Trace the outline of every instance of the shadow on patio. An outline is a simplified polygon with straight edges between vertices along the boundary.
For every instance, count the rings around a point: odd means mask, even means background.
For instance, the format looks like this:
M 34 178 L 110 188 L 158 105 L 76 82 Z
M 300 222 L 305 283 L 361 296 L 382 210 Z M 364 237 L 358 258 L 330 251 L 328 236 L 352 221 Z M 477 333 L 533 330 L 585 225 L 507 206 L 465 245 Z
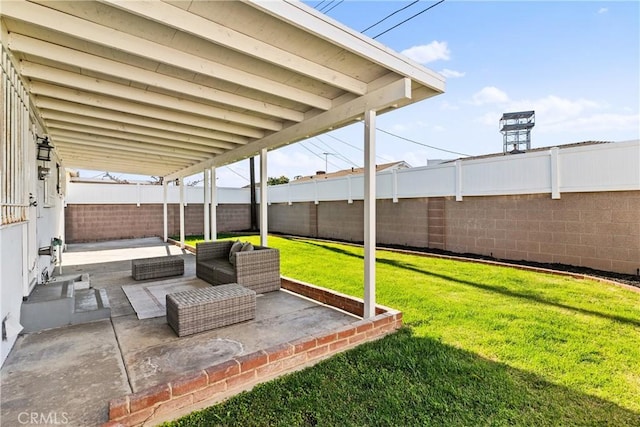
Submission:
M 212 404 L 256 384 L 317 362 L 337 352 L 386 334 L 401 325 L 401 313 L 379 307 L 375 319 L 366 321 L 356 314 L 363 306 L 359 300 L 283 278 L 283 289 L 257 296 L 256 319 L 181 338 L 168 326 L 165 315 L 140 320 L 121 286 L 139 286 L 158 304 L 161 299 L 153 288 L 171 292 L 171 287 L 201 281 L 195 277 L 195 256 L 175 246 L 166 245 L 156 238 L 69 245 L 63 257 L 63 275 L 90 273 L 91 287 L 105 289 L 111 306 L 110 319 L 21 335 L 2 370 L 2 422 L 12 426 L 37 417 L 39 421 L 81 426 L 98 425 L 114 419 L 128 426 L 145 422 L 156 423 Z M 185 277 L 133 281 L 131 274 L 131 259 L 170 255 L 181 255 L 185 261 Z

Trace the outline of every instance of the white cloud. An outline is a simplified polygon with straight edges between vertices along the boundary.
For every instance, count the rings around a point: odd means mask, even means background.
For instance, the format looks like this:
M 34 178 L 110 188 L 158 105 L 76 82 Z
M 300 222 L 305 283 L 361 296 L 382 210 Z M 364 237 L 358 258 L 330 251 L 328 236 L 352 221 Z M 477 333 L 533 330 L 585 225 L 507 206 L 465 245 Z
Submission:
M 450 103 L 446 101 L 443 101 L 440 106 L 440 109 L 442 110 L 449 111 L 453 111 L 458 110 L 461 108 L 457 105 L 455 105 Z
M 489 126 L 495 126 L 497 129 L 499 121 L 502 115 L 502 113 L 496 112 L 487 112 L 481 116 L 474 118 L 474 122 Z
M 572 132 L 578 131 L 582 132 L 611 131 L 637 131 L 640 127 L 640 114 L 620 114 L 602 113 L 588 116 L 578 117 L 559 122 L 546 124 L 539 130 L 543 132 L 563 131 Z
M 434 41 L 428 44 L 415 46 L 400 52 L 418 63 L 424 64 L 440 60 L 450 60 L 450 51 L 447 45 L 447 42 L 442 42 Z
M 439 72 L 445 77 L 448 78 L 458 78 L 463 77 L 467 74 L 466 73 L 445 68 Z
M 518 111 L 535 110 L 537 123 L 541 119 L 549 123 L 566 120 L 567 119 L 580 116 L 588 110 L 605 108 L 607 106 L 588 99 L 582 99 L 573 100 L 553 95 L 549 95 L 545 97 L 535 100 L 521 100 L 512 102 L 508 104 L 509 111 Z
M 608 12 L 608 8 L 603 7 L 598 10 L 598 14 L 603 14 Z
M 507 103 L 509 99 L 508 95 L 503 91 L 493 86 L 487 86 L 480 90 L 480 91 L 473 95 L 471 103 L 475 105 L 481 105 L 501 103 Z

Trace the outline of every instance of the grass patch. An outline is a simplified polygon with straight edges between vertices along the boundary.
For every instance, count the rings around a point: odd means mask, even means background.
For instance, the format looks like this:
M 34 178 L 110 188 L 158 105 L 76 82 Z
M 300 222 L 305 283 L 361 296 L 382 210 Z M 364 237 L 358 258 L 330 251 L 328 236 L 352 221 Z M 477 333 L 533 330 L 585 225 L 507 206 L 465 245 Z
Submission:
M 263 385 L 223 403 L 178 421 L 174 425 L 380 425 L 417 424 L 580 425 L 591 424 L 640 425 L 640 294 L 621 288 L 591 281 L 465 262 L 377 251 L 377 302 L 403 311 L 408 330 L 337 356 L 312 368 Z M 340 244 L 269 236 L 269 245 L 281 249 L 282 274 L 359 297 L 363 294 L 363 248 Z M 240 238 L 258 243 L 258 236 Z

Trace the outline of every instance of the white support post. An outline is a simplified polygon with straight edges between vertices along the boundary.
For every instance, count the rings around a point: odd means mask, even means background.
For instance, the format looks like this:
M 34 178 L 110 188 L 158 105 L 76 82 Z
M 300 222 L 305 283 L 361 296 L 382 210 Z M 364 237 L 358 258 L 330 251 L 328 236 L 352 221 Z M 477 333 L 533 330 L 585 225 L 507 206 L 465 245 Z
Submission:
M 347 198 L 348 204 L 352 204 L 353 203 L 352 192 L 352 177 L 351 175 L 347 175 L 348 193 L 348 200 Z
M 211 237 L 213 241 L 217 240 L 217 198 L 216 175 L 216 170 L 213 166 L 211 169 L 211 175 L 210 214 L 210 227 Z
M 180 246 L 183 250 L 185 247 L 185 196 L 184 179 L 182 176 L 179 180 L 180 192 Z
M 462 193 L 462 161 L 460 160 L 456 160 L 455 165 L 455 171 L 456 175 L 455 184 L 455 200 L 457 201 L 461 201 L 463 200 Z
M 163 188 L 163 236 L 165 244 L 168 240 L 168 221 L 167 200 L 167 196 L 168 184 L 166 179 L 162 182 Z
M 392 193 L 393 191 L 392 199 L 393 203 L 398 203 L 398 190 L 397 173 L 397 169 L 392 170 Z
M 314 204 L 317 205 L 319 204 L 318 191 L 318 182 L 316 179 L 314 182 Z
M 260 225 L 260 241 L 261 246 L 267 246 L 268 218 L 267 177 L 267 149 L 262 149 L 260 152 L 260 219 L 259 217 Z
M 137 197 L 137 207 L 140 207 L 141 199 L 141 188 L 140 183 L 136 183 Z
M 561 199 L 559 176 L 559 147 L 554 147 L 550 149 L 550 160 L 551 182 L 551 199 Z
M 364 286 L 364 319 L 375 317 L 376 266 L 376 170 L 375 157 L 376 153 L 375 140 L 375 126 L 376 112 L 368 109 L 365 113 L 364 158 L 365 169 L 364 174 Z
M 203 197 L 204 219 L 204 241 L 211 241 L 210 230 L 210 220 L 209 216 L 210 212 L 209 205 L 208 206 L 210 193 L 209 186 L 209 172 L 206 168 L 203 172 L 203 182 L 204 192 Z

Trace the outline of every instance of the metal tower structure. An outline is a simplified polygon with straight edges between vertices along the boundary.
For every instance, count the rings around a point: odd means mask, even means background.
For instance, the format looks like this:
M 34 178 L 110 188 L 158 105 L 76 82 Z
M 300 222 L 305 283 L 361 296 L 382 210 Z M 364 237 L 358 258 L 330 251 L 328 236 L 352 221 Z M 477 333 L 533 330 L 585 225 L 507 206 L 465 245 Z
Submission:
M 503 141 L 504 145 L 503 150 L 505 154 L 509 151 L 508 146 L 514 146 L 510 153 L 520 153 L 531 148 L 531 130 L 535 124 L 535 111 L 526 111 L 522 112 L 504 113 L 499 123 L 500 131 L 503 135 Z

